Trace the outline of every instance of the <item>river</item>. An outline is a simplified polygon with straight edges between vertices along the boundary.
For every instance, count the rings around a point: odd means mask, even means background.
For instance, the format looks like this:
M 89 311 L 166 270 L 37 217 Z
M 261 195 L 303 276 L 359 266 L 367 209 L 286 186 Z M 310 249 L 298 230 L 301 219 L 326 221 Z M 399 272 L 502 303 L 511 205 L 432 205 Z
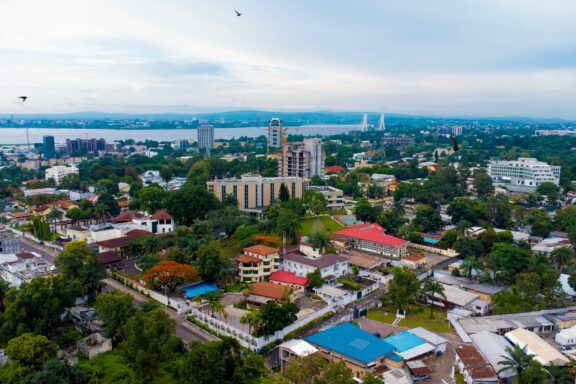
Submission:
M 197 129 L 136 130 L 108 129 L 34 128 L 29 128 L 30 143 L 41 143 L 44 135 L 54 135 L 56 143 L 64 143 L 67 138 L 103 138 L 109 142 L 120 140 L 132 139 L 138 141 L 150 140 L 165 141 L 171 141 L 185 139 L 197 140 Z M 359 125 L 307 125 L 298 127 L 288 127 L 288 134 L 300 134 L 306 136 L 312 136 L 316 135 L 327 136 L 336 134 L 347 133 L 353 130 L 359 130 Z M 256 137 L 262 135 L 267 135 L 267 127 L 249 127 L 245 128 L 215 128 L 215 139 L 229 139 L 243 136 L 250 137 Z M 0 144 L 26 144 L 26 128 L 0 128 Z

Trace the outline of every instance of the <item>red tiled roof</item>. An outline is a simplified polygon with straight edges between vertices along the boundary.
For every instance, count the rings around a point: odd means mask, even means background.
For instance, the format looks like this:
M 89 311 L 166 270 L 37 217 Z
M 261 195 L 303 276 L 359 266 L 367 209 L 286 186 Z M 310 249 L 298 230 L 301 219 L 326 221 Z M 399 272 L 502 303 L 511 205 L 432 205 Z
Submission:
M 36 256 L 33 254 L 29 252 L 21 252 L 16 254 L 17 257 L 22 260 L 35 258 Z
M 462 361 L 466 369 L 472 378 L 477 380 L 497 377 L 495 372 L 480 352 L 473 345 L 467 344 L 463 344 L 456 348 L 455 352 Z
M 252 285 L 250 289 L 250 294 L 263 297 L 269 298 L 275 300 L 279 300 L 283 298 L 287 292 L 291 292 L 291 290 L 287 287 L 275 284 L 268 282 L 257 282 Z
M 152 219 L 159 220 L 172 220 L 173 218 L 173 216 L 165 210 L 162 209 L 155 212 L 151 217 Z
M 56 205 L 64 209 L 67 209 L 73 206 L 77 206 L 76 204 L 71 201 L 65 200 L 58 200 L 57 202 L 56 200 Z
M 127 236 L 97 242 L 96 244 L 104 248 L 110 249 L 123 248 L 128 246 L 132 240 L 141 237 L 148 235 L 151 235 L 151 233 L 146 231 L 140 230 L 132 230 L 125 235 Z
M 279 249 L 263 245 L 255 245 L 245 248 L 244 249 L 244 253 L 248 252 L 253 253 L 264 256 L 279 252 Z
M 342 172 L 346 169 L 345 168 L 339 165 L 333 165 L 335 166 L 330 166 L 325 168 L 325 173 L 335 173 Z
M 243 263 L 259 263 L 263 261 L 263 260 L 256 257 L 251 256 L 246 254 L 242 254 L 238 256 L 237 255 L 236 259 L 238 262 Z
M 422 260 L 427 258 L 424 255 L 420 254 L 413 254 L 405 257 L 404 260 L 406 260 L 416 262 Z
M 28 212 L 14 212 L 7 214 L 15 218 L 23 218 L 27 217 L 32 216 L 32 214 Z
M 336 232 L 336 235 L 346 237 L 364 240 L 391 246 L 400 246 L 408 243 L 408 241 L 397 238 L 393 236 L 387 235 L 384 232 L 384 228 L 377 224 L 359 224 Z
M 144 217 L 144 215 L 138 212 L 137 212 L 129 210 L 121 213 L 112 220 L 116 223 L 130 222 L 134 220 L 135 219 L 139 219 Z
M 308 281 L 308 277 L 302 277 L 298 276 L 291 272 L 283 271 L 276 271 L 269 276 L 269 281 L 275 281 L 283 283 L 293 284 L 303 286 L 307 285 Z

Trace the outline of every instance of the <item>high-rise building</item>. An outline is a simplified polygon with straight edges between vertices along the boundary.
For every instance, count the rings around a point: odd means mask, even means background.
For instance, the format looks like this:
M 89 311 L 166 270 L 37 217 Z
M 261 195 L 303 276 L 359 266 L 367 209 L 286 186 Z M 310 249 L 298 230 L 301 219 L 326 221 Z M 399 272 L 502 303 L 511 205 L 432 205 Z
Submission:
M 561 167 L 549 165 L 534 158 L 525 158 L 521 157 L 514 161 L 491 161 L 488 165 L 488 174 L 496 185 L 504 186 L 508 191 L 528 193 L 534 191 L 541 184 L 545 182 L 550 182 L 559 185 Z
M 207 182 L 208 191 L 212 192 L 221 202 L 227 196 L 231 195 L 235 197 L 237 201 L 239 209 L 245 212 L 258 215 L 263 213 L 265 207 L 270 206 L 274 200 L 280 200 L 280 196 L 282 185 L 287 189 L 289 198 L 297 198 L 302 199 L 305 191 L 309 184 L 309 180 L 297 177 L 263 177 L 259 175 L 246 174 L 242 175 L 240 179 L 234 178 L 215 180 Z
M 57 165 L 59 166 L 54 166 L 45 170 L 45 180 L 53 179 L 57 185 L 60 184 L 61 180 L 66 176 L 70 174 L 79 174 L 79 170 L 75 165 L 71 166 L 65 166 Z
M 97 139 L 93 138 L 87 139 L 83 139 L 80 138 L 76 139 L 66 139 L 66 150 L 69 155 L 75 152 L 80 152 L 85 153 L 89 152 L 106 151 L 106 142 L 104 138 Z
M 282 120 L 278 118 L 273 118 L 269 121 L 268 132 L 268 148 L 282 148 L 282 142 L 283 138 L 284 130 L 282 126 Z
M 47 160 L 54 158 L 55 158 L 55 147 L 54 136 L 50 136 L 46 135 L 48 136 L 43 136 L 43 148 L 44 158 Z
M 451 132 L 453 136 L 457 136 L 462 135 L 463 131 L 463 126 L 454 126 L 451 128 Z
M 324 173 L 324 166 L 325 154 L 321 145 L 321 139 L 317 138 L 307 138 L 302 142 L 288 143 L 285 151 L 279 156 L 278 169 L 278 175 L 286 177 L 291 176 L 305 178 L 310 178 L 315 175 L 323 177 Z M 286 155 L 286 160 L 284 160 L 284 152 Z
M 198 140 L 199 148 L 204 150 L 209 155 L 212 148 L 214 148 L 214 126 L 207 124 L 201 124 L 198 129 Z

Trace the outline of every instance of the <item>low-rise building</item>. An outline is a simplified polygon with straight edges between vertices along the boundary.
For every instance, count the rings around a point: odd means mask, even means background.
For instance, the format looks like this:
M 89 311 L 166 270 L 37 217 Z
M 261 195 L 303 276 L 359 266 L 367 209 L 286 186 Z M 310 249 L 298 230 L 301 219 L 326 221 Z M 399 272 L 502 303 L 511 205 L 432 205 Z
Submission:
M 294 291 L 303 291 L 308 283 L 308 278 L 306 277 L 298 276 L 291 272 L 290 272 L 280 270 L 275 272 L 270 275 L 268 281 L 272 283 L 285 286 L 290 288 Z
M 281 368 L 281 371 L 283 371 L 286 365 L 290 363 L 294 359 L 298 357 L 305 357 L 316 353 L 319 351 L 314 346 L 307 342 L 303 340 L 297 339 L 292 339 L 283 343 L 278 346 L 279 350 L 279 356 Z
M 460 373 L 462 374 L 464 381 L 468 384 L 479 384 L 498 383 L 499 379 L 495 371 L 484 357 L 475 346 L 468 344 L 462 344 L 455 348 L 455 365 Z
M 505 336 L 511 343 L 520 347 L 521 348 L 525 348 L 528 353 L 533 355 L 536 360 L 545 366 L 564 366 L 570 363 L 569 359 L 536 334 L 525 329 L 519 328 L 505 334 Z
M 404 257 L 401 261 L 402 263 L 411 269 L 417 269 L 422 266 L 426 265 L 427 259 L 427 257 L 421 254 L 414 254 Z
M 493 296 L 506 289 L 506 287 L 484 283 L 480 283 L 472 279 L 464 277 L 456 277 L 442 271 L 435 271 L 433 279 L 443 284 L 454 286 L 476 295 L 481 299 L 488 303 L 492 303 Z
M 291 272 L 299 276 L 305 276 L 319 268 L 322 277 L 326 280 L 333 280 L 346 274 L 348 269 L 348 262 L 346 258 L 340 255 L 330 254 L 324 255 L 318 258 L 311 258 L 295 253 L 289 253 L 284 257 L 283 264 L 283 269 L 286 271 Z
M 470 310 L 471 311 L 478 315 L 483 315 L 489 312 L 490 304 L 479 298 L 479 295 L 468 292 L 455 286 L 440 283 L 443 288 L 443 295 L 435 294 L 434 299 L 434 304 L 449 309 L 458 308 Z
M 243 282 L 256 282 L 263 281 L 279 269 L 280 263 L 279 249 L 263 245 L 255 245 L 250 247 L 244 248 L 243 252 L 244 253 L 235 258 L 238 263 L 240 280 Z
M 408 241 L 385 234 L 384 228 L 377 224 L 359 224 L 340 230 L 335 233 L 336 236 L 344 240 L 353 248 L 370 252 L 396 259 L 402 259 L 407 255 Z
M 9 230 L 1 228 L 0 231 L 0 254 L 16 254 L 21 252 L 21 240 L 20 236 L 16 234 Z
M 344 201 L 343 199 L 344 195 L 343 191 L 337 188 L 330 186 L 309 186 L 308 189 L 321 193 L 325 197 L 327 201 L 327 208 L 329 209 L 336 210 L 343 209 L 344 205 Z
M 514 380 L 516 375 L 513 369 L 504 367 L 501 363 L 505 357 L 509 357 L 507 350 L 507 348 L 512 348 L 512 345 L 502 336 L 485 331 L 470 336 L 475 346 L 486 359 L 503 383 L 512 383 Z
M 555 341 L 559 344 L 563 346 L 569 346 L 576 345 L 576 326 L 574 326 L 569 328 L 561 330 L 560 332 L 556 334 L 555 339 Z
M 79 174 L 79 169 L 75 166 L 67 166 L 57 165 L 59 166 L 54 166 L 45 170 L 45 180 L 54 179 L 56 185 L 59 185 L 62 179 L 66 176 L 72 174 Z
M 250 288 L 249 294 L 246 301 L 254 305 L 259 305 L 264 304 L 269 301 L 279 301 L 291 296 L 292 290 L 288 287 L 276 284 L 269 282 L 257 282 L 252 284 Z
M 0 278 L 16 288 L 20 287 L 21 283 L 28 282 L 35 278 L 48 276 L 56 272 L 53 264 L 46 261 L 38 254 L 26 252 L 21 252 L 16 254 L 0 254 Z
M 405 331 L 389 337 L 382 339 L 394 348 L 394 351 L 406 361 L 420 358 L 435 353 L 435 346 L 427 342 L 423 339 L 408 331 Z
M 338 362 L 343 361 L 347 367 L 351 369 L 355 377 L 360 379 L 369 373 L 376 374 L 380 374 L 387 370 L 403 366 L 404 362 L 402 358 L 394 353 L 394 348 L 385 341 L 349 323 L 344 323 L 314 334 L 304 339 L 316 347 L 321 355 L 329 361 Z

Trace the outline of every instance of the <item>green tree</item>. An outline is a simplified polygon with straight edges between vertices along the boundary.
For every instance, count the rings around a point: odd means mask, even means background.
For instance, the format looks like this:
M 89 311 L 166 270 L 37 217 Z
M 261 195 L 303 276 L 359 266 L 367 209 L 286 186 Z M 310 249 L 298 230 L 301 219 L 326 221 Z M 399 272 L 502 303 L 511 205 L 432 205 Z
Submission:
M 6 356 L 9 358 L 11 364 L 36 370 L 40 368 L 47 360 L 55 356 L 57 347 L 44 336 L 31 333 L 24 333 L 9 341 L 5 349 Z
M 568 206 L 568 207 L 560 209 L 556 211 L 555 222 L 555 228 L 561 231 L 565 231 L 576 223 L 576 206 Z
M 72 241 L 66 245 L 65 249 L 59 254 L 55 260 L 55 264 L 61 275 L 69 279 L 76 279 L 80 281 L 89 300 L 92 301 L 101 288 L 101 280 L 105 275 L 103 270 L 99 263 L 98 257 L 94 251 L 83 241 Z
M 279 195 L 279 200 L 283 202 L 288 200 L 290 199 L 290 195 L 289 191 L 287 187 L 283 182 L 280 186 Z
M 310 210 L 314 215 L 319 215 L 325 211 L 328 204 L 326 197 L 321 193 L 310 189 L 305 192 L 303 202 Z
M 380 214 L 378 218 L 378 222 L 382 227 L 386 229 L 387 233 L 395 234 L 402 225 L 406 223 L 406 219 L 404 217 L 404 211 L 402 207 L 397 202 L 392 209 L 383 211 Z
M 517 246 L 503 243 L 496 243 L 493 247 L 491 252 L 488 257 L 488 264 L 495 272 L 495 277 L 499 279 L 501 278 L 506 282 L 512 282 L 516 274 L 528 269 L 533 260 L 533 254 L 529 251 L 521 248 Z
M 413 224 L 417 225 L 423 232 L 431 232 L 439 230 L 443 227 L 443 223 L 439 212 L 435 209 L 431 207 L 426 205 L 421 204 L 416 207 L 416 216 L 413 221 Z
M 547 238 L 552 230 L 553 230 L 553 225 L 550 219 L 546 217 L 547 218 L 540 218 L 535 221 L 532 225 L 531 227 L 531 231 L 534 236 L 542 237 L 543 238 Z
M 316 353 L 305 357 L 299 357 L 291 360 L 290 364 L 285 367 L 284 376 L 286 383 L 295 384 L 348 384 L 352 382 L 353 375 L 351 370 L 347 367 L 343 361 L 337 362 L 329 362 Z
M 220 203 L 213 194 L 205 190 L 204 184 L 200 184 L 192 185 L 188 183 L 179 190 L 172 192 L 167 199 L 166 204 L 166 208 L 174 217 L 177 222 L 182 225 L 192 225 L 196 219 L 204 220 L 209 212 L 220 208 Z
M 512 205 L 506 195 L 499 195 L 491 197 L 487 200 L 486 206 L 487 212 L 487 217 L 491 224 L 498 228 L 509 228 L 512 223 L 511 215 L 512 217 Z
M 127 321 L 122 331 L 124 339 L 120 345 L 120 350 L 125 360 L 134 371 L 140 380 L 147 381 L 151 380 L 158 376 L 161 364 L 169 360 L 180 345 L 180 341 L 175 335 L 175 327 L 173 321 L 161 309 L 156 309 L 146 313 L 139 311 Z
M 524 383 L 524 373 L 529 367 L 534 358 L 534 355 L 532 355 L 527 352 L 525 347 L 521 349 L 521 347 L 517 345 L 512 348 L 506 346 L 506 355 L 501 356 L 502 360 L 498 362 L 501 368 L 498 373 L 504 372 L 509 369 L 513 370 L 516 374 L 516 378 L 519 383 Z
M 559 186 L 551 182 L 544 182 L 539 184 L 535 192 L 542 196 L 546 196 L 550 205 L 554 205 L 559 197 L 560 190 Z
M 295 242 L 299 234 L 300 226 L 301 221 L 299 216 L 294 212 L 285 208 L 281 208 L 275 221 L 275 232 L 280 236 L 286 236 L 287 240 L 291 243 Z
M 428 296 L 430 303 L 430 318 L 433 318 L 433 312 L 434 302 L 437 297 L 441 297 L 446 298 L 443 285 L 436 281 L 432 279 L 428 278 L 424 284 L 423 290 Z
M 106 207 L 106 211 L 111 215 L 114 216 L 118 215 L 120 212 L 120 208 L 116 200 L 112 194 L 106 191 L 103 191 L 98 197 L 98 204 L 103 206 Z
M 377 208 L 372 206 L 366 198 L 362 198 L 357 201 L 355 208 L 355 215 L 357 220 L 365 222 L 376 222 L 380 213 L 381 208 Z
M 199 247 L 196 256 L 196 267 L 200 276 L 205 280 L 210 281 L 216 281 L 221 270 L 223 261 L 221 254 L 221 245 L 216 241 L 210 241 L 210 242 Z
M 389 284 L 388 290 L 384 295 L 383 300 L 392 304 L 397 309 L 400 311 L 406 310 L 407 306 L 415 303 L 420 290 L 420 283 L 415 274 L 406 267 L 402 266 L 403 267 L 394 267 L 392 270 L 393 278 Z
M 474 171 L 473 178 L 473 185 L 476 192 L 480 197 L 484 197 L 492 195 L 494 192 L 494 188 L 493 183 L 491 178 L 484 169 L 479 169 Z
M 563 272 L 568 264 L 570 264 L 574 256 L 574 250 L 569 247 L 561 247 L 553 250 L 550 255 L 550 259 L 555 263 L 558 268 L 560 272 Z
M 4 299 L 7 293 L 10 288 L 10 285 L 4 280 L 0 280 L 0 313 L 4 311 Z
M 260 321 L 254 328 L 254 336 L 259 337 L 268 337 L 272 335 L 276 332 L 291 324 L 297 320 L 297 314 L 299 310 L 295 303 L 291 302 L 279 303 L 273 301 L 269 301 L 258 309 Z
M 327 246 L 331 243 L 330 242 L 327 236 L 321 232 L 317 232 L 313 233 L 309 240 L 314 250 L 319 250 L 321 254 L 323 254 L 326 246 Z
M 317 268 L 316 270 L 307 274 L 308 281 L 307 288 L 311 290 L 321 287 L 324 283 L 324 280 L 321 274 L 321 270 Z
M 208 219 L 212 221 L 214 227 L 222 230 L 227 234 L 225 235 L 231 236 L 235 232 L 237 228 L 248 223 L 248 220 L 244 212 L 240 211 L 237 206 L 226 206 L 218 210 L 213 211 L 208 214 Z
M 468 278 L 471 278 L 472 276 L 473 271 L 478 271 L 482 270 L 483 266 L 483 265 L 476 257 L 472 256 L 469 256 L 463 260 L 460 267 Z
M 483 253 L 483 249 L 482 244 L 479 240 L 467 237 L 460 237 L 454 244 L 454 248 L 461 256 L 465 258 L 472 257 L 478 257 Z
M 87 380 L 81 368 L 77 365 L 71 366 L 66 363 L 56 359 L 50 359 L 44 363 L 41 369 L 33 374 L 27 376 L 21 384 L 83 384 L 87 382 Z
M 129 294 L 118 291 L 101 293 L 96 299 L 94 306 L 99 316 L 104 322 L 109 336 L 116 340 L 121 336 L 120 332 L 128 319 L 134 314 L 133 297 Z
M 80 178 L 78 174 L 69 174 L 64 176 L 64 177 L 60 179 L 59 188 L 67 190 L 76 190 L 80 189 Z
M 163 189 L 163 188 L 156 184 L 149 185 L 151 186 L 143 188 L 138 192 L 137 197 L 143 206 L 146 211 L 151 214 L 164 207 L 166 203 L 167 193 Z
M 455 224 L 463 220 L 465 220 L 473 225 L 477 225 L 479 221 L 487 217 L 487 210 L 486 203 L 480 200 L 472 200 L 468 198 L 457 198 L 448 205 L 447 214 L 451 216 L 452 223 Z
M 384 384 L 384 381 L 382 377 L 380 376 L 376 376 L 370 373 L 367 373 L 363 378 L 363 384 Z
M 573 290 L 576 290 L 576 271 L 574 271 L 570 273 L 568 280 L 568 282 L 570 286 Z

